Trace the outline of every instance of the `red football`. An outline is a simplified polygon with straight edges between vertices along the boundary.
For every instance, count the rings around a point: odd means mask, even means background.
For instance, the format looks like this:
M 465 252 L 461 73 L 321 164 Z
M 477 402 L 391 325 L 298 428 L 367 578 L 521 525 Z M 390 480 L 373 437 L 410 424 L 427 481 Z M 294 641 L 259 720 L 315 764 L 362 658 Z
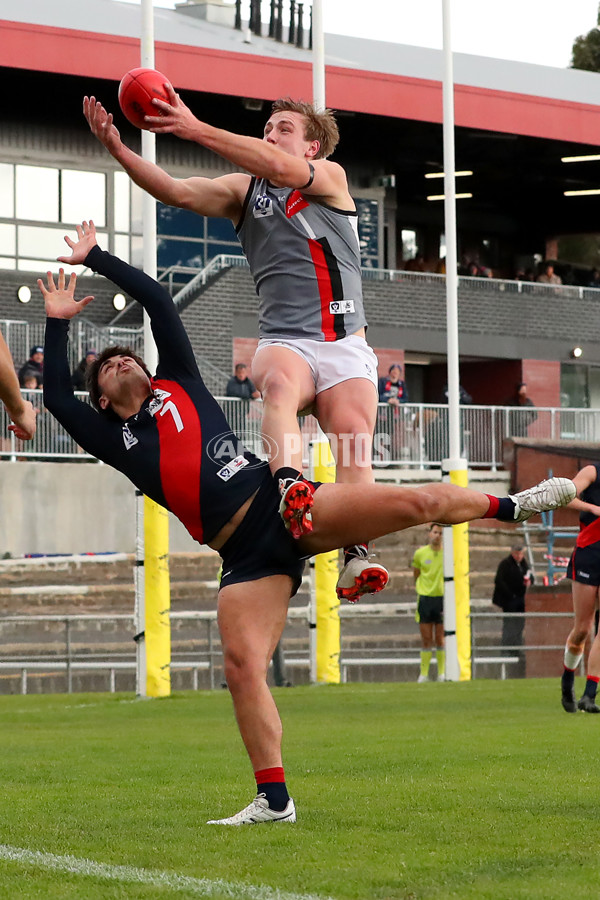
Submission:
M 121 109 L 127 119 L 136 127 L 147 130 L 150 126 L 143 120 L 146 115 L 156 116 L 161 114 L 160 110 L 152 104 L 152 99 L 156 98 L 168 101 L 168 96 L 163 84 L 169 80 L 159 71 L 147 68 L 135 68 L 125 74 L 120 83 L 118 93 L 118 98 Z

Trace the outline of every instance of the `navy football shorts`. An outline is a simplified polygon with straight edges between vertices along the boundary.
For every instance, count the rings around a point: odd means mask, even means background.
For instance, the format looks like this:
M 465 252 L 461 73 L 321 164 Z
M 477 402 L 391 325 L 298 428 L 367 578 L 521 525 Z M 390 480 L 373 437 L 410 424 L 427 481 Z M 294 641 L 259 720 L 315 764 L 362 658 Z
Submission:
M 443 624 L 443 596 L 427 596 L 419 595 L 418 600 L 418 606 L 417 611 L 419 624 Z
M 584 547 L 575 547 L 572 555 L 569 561 L 566 577 L 576 582 L 596 586 L 600 585 L 600 543 L 594 543 Z
M 223 560 L 221 582 L 221 587 L 251 581 L 278 574 L 288 575 L 292 580 L 292 597 L 296 594 L 301 584 L 304 564 L 297 541 L 290 536 L 279 513 L 280 496 L 274 478 L 267 472 L 265 478 L 241 523 L 219 552 Z

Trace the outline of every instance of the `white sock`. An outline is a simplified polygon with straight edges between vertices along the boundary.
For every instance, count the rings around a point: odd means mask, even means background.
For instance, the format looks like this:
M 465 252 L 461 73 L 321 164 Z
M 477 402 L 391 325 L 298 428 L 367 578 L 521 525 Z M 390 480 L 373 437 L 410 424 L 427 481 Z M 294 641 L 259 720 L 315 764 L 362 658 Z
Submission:
M 580 663 L 583 655 L 582 652 L 574 653 L 566 646 L 564 656 L 564 666 L 568 669 L 572 670 L 576 670 Z

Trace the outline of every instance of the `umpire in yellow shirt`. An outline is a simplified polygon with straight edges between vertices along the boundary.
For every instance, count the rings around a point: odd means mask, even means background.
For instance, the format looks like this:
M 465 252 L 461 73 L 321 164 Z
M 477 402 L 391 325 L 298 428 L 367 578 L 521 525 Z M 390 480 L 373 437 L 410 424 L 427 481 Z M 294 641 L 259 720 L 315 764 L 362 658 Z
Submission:
M 415 551 L 412 564 L 418 598 L 416 619 L 419 624 L 422 643 L 420 669 L 418 683 L 429 681 L 429 669 L 434 645 L 436 650 L 437 668 L 437 681 L 445 681 L 445 661 L 443 615 L 443 596 L 444 590 L 443 571 L 442 526 L 431 523 L 428 534 L 429 542 Z

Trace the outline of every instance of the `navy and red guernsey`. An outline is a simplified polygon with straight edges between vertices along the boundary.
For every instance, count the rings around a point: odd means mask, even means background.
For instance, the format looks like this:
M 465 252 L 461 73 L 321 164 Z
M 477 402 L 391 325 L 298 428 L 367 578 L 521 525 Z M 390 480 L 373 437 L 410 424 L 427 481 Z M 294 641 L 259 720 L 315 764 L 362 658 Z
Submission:
M 580 522 L 580 531 L 576 540 L 576 546 L 582 548 L 587 547 L 600 541 L 600 519 L 591 512 L 586 510 L 580 512 L 579 518 Z M 600 506 L 600 464 L 593 464 L 596 470 L 596 479 L 580 494 L 580 499 L 592 505 Z
M 272 480 L 268 465 L 242 446 L 230 427 L 221 409 L 204 384 L 187 334 L 170 296 L 163 287 L 145 274 L 95 246 L 85 259 L 85 265 L 109 279 L 142 304 L 149 315 L 159 358 L 156 377 L 152 379 L 152 391 L 137 413 L 126 420 L 118 420 L 97 411 L 74 396 L 67 356 L 69 320 L 48 318 L 46 326 L 44 372 L 44 404 L 65 429 L 84 450 L 122 472 L 146 495 L 175 514 L 195 539 L 208 544 L 244 503 L 267 480 Z

